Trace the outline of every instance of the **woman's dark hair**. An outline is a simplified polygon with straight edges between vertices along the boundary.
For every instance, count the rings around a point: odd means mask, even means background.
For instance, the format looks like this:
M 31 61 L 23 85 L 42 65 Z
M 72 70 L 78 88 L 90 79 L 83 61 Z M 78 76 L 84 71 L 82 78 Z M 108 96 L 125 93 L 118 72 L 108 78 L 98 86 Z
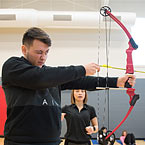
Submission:
M 33 27 L 29 29 L 24 33 L 22 41 L 22 44 L 27 46 L 28 47 L 32 45 L 34 40 L 38 40 L 48 45 L 49 46 L 51 46 L 51 39 L 50 39 L 48 34 L 44 31 L 42 29 L 35 27 Z
M 106 127 L 102 127 L 101 130 L 103 131 L 104 129 L 108 130 L 107 129 Z

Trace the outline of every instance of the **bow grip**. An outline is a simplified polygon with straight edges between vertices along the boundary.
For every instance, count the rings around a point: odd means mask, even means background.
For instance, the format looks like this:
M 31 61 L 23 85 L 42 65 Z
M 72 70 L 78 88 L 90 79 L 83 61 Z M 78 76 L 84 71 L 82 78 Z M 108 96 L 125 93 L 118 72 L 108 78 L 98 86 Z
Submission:
M 129 77 L 128 79 L 125 83 L 125 88 L 132 88 L 132 86 L 128 83 Z

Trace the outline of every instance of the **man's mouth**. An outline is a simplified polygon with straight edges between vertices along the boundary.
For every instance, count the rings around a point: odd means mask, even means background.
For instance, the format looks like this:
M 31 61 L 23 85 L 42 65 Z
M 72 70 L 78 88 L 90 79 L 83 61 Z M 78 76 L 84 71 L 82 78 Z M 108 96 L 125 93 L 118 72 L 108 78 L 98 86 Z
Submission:
M 38 62 L 38 64 L 43 65 L 45 63 L 43 62 Z

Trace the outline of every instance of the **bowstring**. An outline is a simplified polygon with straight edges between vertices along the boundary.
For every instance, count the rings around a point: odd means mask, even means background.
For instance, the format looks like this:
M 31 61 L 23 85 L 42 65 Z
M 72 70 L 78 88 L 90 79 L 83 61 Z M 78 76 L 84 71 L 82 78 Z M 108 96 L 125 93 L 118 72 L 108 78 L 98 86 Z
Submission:
M 101 39 L 101 17 L 99 14 L 99 25 L 98 34 L 99 32 L 98 37 L 98 48 L 97 46 L 98 51 L 97 49 L 98 55 L 97 53 L 98 56 L 97 63 L 99 66 L 100 62 L 100 47 L 101 43 L 100 45 Z M 98 122 L 98 127 L 100 123 L 100 116 L 99 118 L 100 114 L 100 91 L 97 91 L 97 112 L 98 110 L 97 114 Z M 98 88 L 99 86 L 99 72 L 97 72 L 98 81 L 97 82 Z
M 110 99 L 109 90 L 108 82 L 109 72 L 109 67 L 108 69 L 109 63 L 109 51 L 110 43 L 111 29 L 111 17 L 109 20 L 109 28 L 108 30 L 107 21 L 107 17 L 105 17 L 105 26 L 106 40 L 106 60 L 107 68 L 106 81 L 106 85 L 105 98 L 105 102 L 104 103 L 107 107 L 108 111 L 108 115 L 106 116 L 108 116 L 108 120 L 107 125 L 108 123 L 108 130 L 110 128 L 109 124 L 110 118 L 109 119 L 110 115 L 109 113 L 110 107 L 109 106 L 110 102 L 109 104 Z M 106 112 L 107 113 L 105 106 L 104 108 L 104 116 Z M 104 121 L 102 122 L 105 122 L 105 117 L 104 117 Z

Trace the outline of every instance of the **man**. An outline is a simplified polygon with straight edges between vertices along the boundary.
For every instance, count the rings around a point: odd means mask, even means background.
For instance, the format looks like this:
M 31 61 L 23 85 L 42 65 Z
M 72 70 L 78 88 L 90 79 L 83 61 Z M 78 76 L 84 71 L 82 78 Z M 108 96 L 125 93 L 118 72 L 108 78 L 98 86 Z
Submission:
M 93 77 L 89 76 L 96 74 L 96 70 L 100 71 L 100 67 L 94 63 L 86 64 L 88 65 L 61 67 L 52 67 L 44 65 L 51 45 L 51 41 L 47 33 L 40 29 L 35 27 L 27 30 L 23 36 L 22 45 L 22 52 L 25 57 L 12 57 L 7 60 L 4 64 L 2 70 L 2 85 L 5 92 L 7 105 L 7 120 L 5 124 L 4 137 L 5 135 L 5 145 L 58 145 L 60 140 L 61 122 L 61 108 L 60 104 L 61 98 L 61 90 L 70 89 L 76 89 L 95 90 L 99 83 L 100 87 L 106 87 L 106 78 L 100 77 Z M 128 81 L 133 86 L 135 82 L 135 78 L 132 74 L 127 76 L 116 78 L 108 78 L 108 87 L 124 87 L 125 82 Z

